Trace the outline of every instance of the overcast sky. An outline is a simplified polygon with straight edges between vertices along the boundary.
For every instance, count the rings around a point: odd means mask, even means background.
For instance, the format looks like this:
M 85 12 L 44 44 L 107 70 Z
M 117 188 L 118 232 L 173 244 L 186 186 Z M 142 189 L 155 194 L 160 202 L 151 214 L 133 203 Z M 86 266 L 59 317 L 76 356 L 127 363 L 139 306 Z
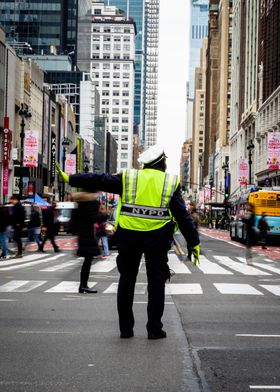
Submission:
M 179 174 L 181 150 L 185 138 L 186 118 L 186 84 L 188 72 L 189 24 L 189 11 L 190 13 L 189 1 L 185 0 L 173 0 L 172 2 L 165 0 L 160 0 L 160 31 L 159 54 L 159 83 L 158 90 L 159 94 L 158 103 L 158 142 L 163 144 L 167 155 L 168 171 L 174 174 Z

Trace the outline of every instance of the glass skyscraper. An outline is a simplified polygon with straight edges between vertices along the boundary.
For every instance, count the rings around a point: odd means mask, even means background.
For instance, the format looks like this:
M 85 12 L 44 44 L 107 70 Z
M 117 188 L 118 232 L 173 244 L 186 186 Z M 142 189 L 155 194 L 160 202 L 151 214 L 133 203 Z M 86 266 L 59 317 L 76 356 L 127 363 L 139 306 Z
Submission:
M 13 0 L 0 1 L 0 23 L 4 26 L 8 43 L 14 41 L 23 43 L 26 42 L 32 46 L 32 53 L 37 54 L 49 54 L 51 46 L 55 47 L 57 54 L 74 52 L 76 48 L 77 12 L 78 0 L 27 0 L 23 1 Z
M 194 88 L 195 72 L 195 68 L 200 65 L 200 51 L 202 44 L 202 39 L 208 36 L 208 18 L 209 4 L 209 0 L 191 0 L 191 19 L 190 42 L 190 52 L 189 75 L 189 98 L 192 99 L 194 98 Z
M 144 0 L 107 0 L 106 3 L 108 5 L 112 5 L 126 12 L 129 16 L 133 18 L 136 24 L 137 31 L 136 40 L 136 46 L 135 69 L 135 85 L 134 108 L 134 123 L 136 127 L 140 125 L 141 119 L 141 109 L 142 100 L 141 102 L 142 82 L 142 66 L 144 53 L 143 46 L 144 45 L 143 40 L 144 22 L 143 18 L 144 4 Z

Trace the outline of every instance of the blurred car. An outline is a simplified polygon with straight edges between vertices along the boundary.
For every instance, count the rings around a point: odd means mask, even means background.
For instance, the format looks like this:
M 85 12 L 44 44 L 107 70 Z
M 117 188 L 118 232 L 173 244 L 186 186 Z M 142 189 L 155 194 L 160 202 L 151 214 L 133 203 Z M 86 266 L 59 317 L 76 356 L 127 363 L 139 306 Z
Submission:
M 56 207 L 58 226 L 58 233 L 76 234 L 75 233 L 75 228 L 73 228 L 71 224 L 72 214 L 76 212 L 75 211 L 77 208 L 77 204 L 74 202 L 58 202 L 56 203 Z

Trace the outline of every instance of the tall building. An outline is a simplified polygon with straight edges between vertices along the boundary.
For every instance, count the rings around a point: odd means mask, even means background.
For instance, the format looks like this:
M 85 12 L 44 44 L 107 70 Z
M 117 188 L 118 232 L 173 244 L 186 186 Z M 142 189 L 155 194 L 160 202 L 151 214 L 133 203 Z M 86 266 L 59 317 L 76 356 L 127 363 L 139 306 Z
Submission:
M 143 134 L 142 136 L 146 149 L 157 142 L 157 126 L 158 112 L 157 108 L 158 104 L 158 57 L 159 35 L 159 0 L 145 0 L 145 29 L 144 40 L 145 44 L 144 65 L 144 79 L 143 102 Z
M 191 0 L 190 35 L 190 53 L 189 70 L 186 101 L 187 107 L 187 121 L 186 138 L 192 138 L 193 121 L 192 117 L 193 107 L 193 101 L 195 93 L 195 68 L 200 66 L 200 51 L 202 44 L 203 38 L 208 36 L 208 24 L 209 4 L 209 0 Z
M 11 43 L 27 43 L 31 46 L 32 50 L 26 48 L 27 53 L 43 54 L 48 54 L 56 52 L 59 54 L 64 53 L 71 53 L 75 60 L 76 41 L 78 0 L 28 0 L 24 1 L 12 0 L 6 0 L 0 3 L 0 23 L 4 26 L 7 36 L 7 41 Z
M 142 102 L 143 84 L 142 80 L 143 74 L 143 64 L 145 43 L 144 38 L 144 14 L 145 0 L 107 0 L 107 5 L 113 5 L 125 12 L 128 19 L 132 17 L 136 25 L 137 33 L 135 41 L 135 82 L 134 105 L 134 124 L 136 129 L 138 128 L 141 134 Z
M 126 15 L 114 6 L 105 6 L 103 1 L 93 1 L 92 6 L 91 49 L 89 54 L 90 64 L 90 73 L 92 80 L 97 88 L 100 95 L 100 106 L 101 116 L 106 119 L 107 130 L 113 135 L 118 144 L 118 170 L 132 167 L 133 133 L 134 99 L 134 77 L 135 43 L 136 27 L 133 19 L 127 20 Z

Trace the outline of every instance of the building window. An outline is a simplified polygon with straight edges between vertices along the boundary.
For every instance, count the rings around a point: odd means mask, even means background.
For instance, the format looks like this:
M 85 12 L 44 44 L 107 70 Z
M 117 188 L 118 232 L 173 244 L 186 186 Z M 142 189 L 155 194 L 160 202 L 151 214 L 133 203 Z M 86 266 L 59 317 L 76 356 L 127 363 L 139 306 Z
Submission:
M 101 9 L 94 9 L 94 15 L 101 15 Z
M 124 33 L 130 33 L 130 28 L 124 28 Z
M 119 104 L 119 100 L 114 99 L 113 101 L 113 105 L 114 105 L 118 106 Z
M 130 68 L 130 64 L 123 64 L 123 69 L 125 70 L 129 70 Z
M 129 92 L 127 91 L 123 91 L 122 96 L 127 96 L 128 97 L 129 96 Z
M 130 42 L 130 36 L 125 36 L 124 38 L 124 42 Z
M 112 132 L 118 132 L 119 131 L 119 127 L 114 125 L 113 127 L 112 125 Z
M 109 100 L 102 100 L 102 105 L 109 105 Z
M 129 100 L 122 100 L 122 105 L 124 106 L 128 106 L 129 104 Z
M 129 79 L 129 73 L 123 73 L 123 79 Z
M 92 32 L 100 32 L 100 27 L 93 27 Z
M 110 33 L 111 31 L 110 27 L 104 27 L 104 33 Z
M 128 145 L 126 144 L 121 144 L 121 150 L 128 150 Z
M 92 41 L 95 42 L 99 42 L 100 40 L 100 36 L 96 35 L 93 35 L 92 37 Z
M 113 117 L 112 119 L 112 123 L 119 123 L 119 118 L 117 117 Z
M 123 46 L 123 50 L 129 52 L 130 50 L 130 45 L 128 44 L 124 44 Z
M 128 132 L 128 126 L 122 126 L 121 131 L 124 132 Z
M 122 114 L 127 114 L 128 115 L 129 114 L 129 110 L 126 108 L 124 109 L 122 109 Z
M 123 87 L 125 88 L 129 88 L 129 82 L 123 82 Z
M 114 55 L 114 59 L 116 60 L 120 60 L 120 55 Z
M 119 91 L 113 91 L 113 96 L 119 96 Z
M 128 159 L 128 154 L 126 153 L 121 153 L 121 159 Z
M 106 82 L 108 81 L 104 82 L 103 80 L 102 85 L 102 87 L 108 87 L 109 89 L 110 85 L 110 82 Z
M 108 72 L 103 72 L 103 78 L 105 79 L 106 78 L 110 78 L 110 73 Z
M 114 42 L 120 42 L 121 40 L 120 36 L 115 36 L 114 38 Z
M 114 27 L 114 32 L 119 33 L 121 33 L 122 32 L 122 28 L 120 27 Z
M 130 56 L 129 58 L 129 55 L 124 55 L 123 58 L 125 60 L 129 60 Z
M 103 55 L 103 59 L 110 59 L 110 55 Z
M 121 50 L 121 45 L 119 44 L 114 44 L 114 50 L 117 51 Z
M 104 42 L 110 42 L 111 41 L 111 37 L 109 36 L 104 36 L 103 39 Z
M 122 118 L 122 123 L 128 123 L 128 118 Z
M 120 73 L 113 73 L 113 78 L 115 79 L 119 79 L 120 77 Z
M 99 54 L 95 54 L 97 53 L 93 54 L 92 55 L 92 59 L 99 59 Z
M 106 68 L 106 70 L 110 69 L 110 64 L 106 63 L 103 64 L 103 69 L 105 70 Z
M 112 111 L 113 114 L 119 114 L 119 108 L 113 108 Z
M 114 80 L 113 84 L 113 88 L 119 88 L 120 86 L 120 82 L 115 82 Z
M 121 168 L 127 168 L 127 162 L 121 162 Z
M 109 96 L 109 91 L 106 90 L 102 92 L 102 96 Z
M 119 70 L 120 68 L 120 64 L 114 64 L 113 67 L 114 70 Z
M 103 50 L 110 51 L 111 49 L 111 45 L 109 44 L 104 44 L 103 46 Z
M 128 141 L 128 135 L 122 135 L 121 137 L 121 141 Z
M 109 108 L 103 108 L 102 110 L 102 114 L 109 114 Z

